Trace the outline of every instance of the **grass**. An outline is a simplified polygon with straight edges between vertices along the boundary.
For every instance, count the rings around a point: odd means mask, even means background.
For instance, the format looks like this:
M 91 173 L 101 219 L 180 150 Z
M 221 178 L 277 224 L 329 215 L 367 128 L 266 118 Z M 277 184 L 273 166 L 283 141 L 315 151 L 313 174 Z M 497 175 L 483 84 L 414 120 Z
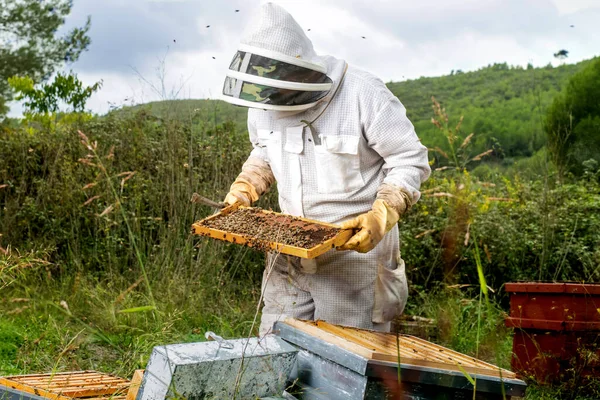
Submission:
M 56 366 L 59 370 L 95 368 L 129 377 L 136 368 L 143 368 L 153 346 L 160 344 L 203 340 L 203 333 L 211 329 L 227 338 L 247 336 L 259 296 L 259 279 L 250 280 L 245 291 L 232 290 L 227 283 L 218 294 L 210 293 L 215 287 L 207 287 L 210 278 L 195 282 L 183 277 L 152 282 L 161 318 L 156 318 L 152 312 L 119 313 L 118 309 L 125 309 L 148 302 L 142 286 L 138 285 L 121 304 L 115 306 L 115 301 L 132 284 L 125 279 L 106 281 L 83 275 L 57 277 L 33 274 L 8 290 L 0 305 L 0 336 L 4 345 L 0 353 L 0 374 L 27 373 L 48 370 L 49 366 Z M 420 315 L 436 318 L 439 328 L 439 343 L 461 352 L 474 355 L 476 351 L 477 301 L 464 296 L 457 289 L 411 300 L 420 303 Z M 494 308 L 495 315 L 484 314 L 479 350 L 480 358 L 495 363 L 495 341 L 502 340 L 502 367 L 508 367 L 510 354 L 510 331 L 497 329 L 502 317 L 501 310 Z M 213 273 L 207 268 L 198 272 Z
M 113 277 L 108 280 L 81 273 L 70 276 L 50 274 L 43 268 L 22 273 L 16 282 L 4 291 L 0 306 L 0 375 L 90 369 L 131 377 L 135 369 L 144 368 L 153 346 L 174 343 L 204 341 L 204 333 L 210 329 L 227 338 L 247 336 L 253 319 L 259 297 L 260 284 L 258 274 L 248 281 L 243 289 L 231 284 L 226 270 L 220 275 L 209 266 L 200 265 L 194 278 L 184 275 L 152 280 L 153 291 L 157 301 L 157 311 L 123 313 L 118 311 L 149 302 L 141 282 L 134 287 L 128 279 Z M 498 365 L 503 368 L 509 368 L 512 349 L 512 332 L 503 325 L 504 312 L 491 298 L 490 307 L 482 307 L 479 319 L 478 287 L 446 288 L 411 298 L 411 313 L 435 319 L 438 327 L 438 343 L 458 351 Z M 529 385 L 526 399 L 556 399 L 560 398 L 583 399 L 587 397 L 569 397 L 574 392 L 561 388 L 548 388 Z M 207 251 L 218 252 L 231 245 L 207 242 Z M 257 257 L 256 268 L 261 269 L 260 257 Z
M 417 307 L 411 307 L 411 313 L 435 320 L 438 328 L 438 343 L 457 351 L 474 356 L 504 368 L 510 369 L 510 359 L 512 351 L 512 333 L 508 328 L 504 328 L 504 313 L 502 309 L 493 303 L 489 309 L 482 307 L 481 319 L 479 316 L 479 302 L 477 296 L 477 288 L 468 288 L 466 289 L 441 289 L 436 292 L 421 295 L 419 299 L 411 299 L 410 301 L 417 303 Z
M 135 369 L 144 368 L 154 345 L 202 340 L 209 329 L 227 338 L 247 336 L 250 331 L 260 295 L 260 281 L 264 265 L 264 255 L 251 250 L 206 239 L 199 240 L 188 234 L 191 223 L 210 214 L 213 210 L 190 204 L 191 193 L 197 192 L 217 200 L 223 197 L 249 152 L 246 133 L 235 130 L 235 125 L 183 124 L 142 114 L 121 119 L 111 116 L 76 125 L 60 126 L 48 132 L 30 126 L 18 131 L 0 132 L 0 249 L 0 375 L 50 371 L 96 369 L 129 378 Z M 412 291 L 407 312 L 437 320 L 440 344 L 508 369 L 511 355 L 511 331 L 503 327 L 503 298 L 493 292 L 484 304 L 477 272 L 483 271 L 490 286 L 536 272 L 539 252 L 539 197 L 533 184 L 523 190 L 516 179 L 502 185 L 503 177 L 485 187 L 476 178 L 460 171 L 466 165 L 455 165 L 457 172 L 435 173 L 415 210 L 402 221 L 403 249 Z M 577 213 L 586 217 L 577 219 L 578 236 L 569 252 L 561 251 L 560 239 L 548 245 L 554 258 L 564 264 L 561 273 L 571 275 L 588 267 L 595 271 L 593 245 L 598 237 L 600 198 L 598 187 L 586 182 L 552 192 L 556 202 L 553 231 L 558 238 L 566 231 L 570 239 L 575 229 L 566 216 Z M 468 286 L 454 286 L 444 281 L 443 234 L 456 233 L 458 246 L 447 253 L 457 261 L 456 280 Z M 443 127 L 461 157 L 451 154 L 454 161 L 470 161 L 467 137 L 456 137 L 458 128 Z M 484 265 L 473 260 L 474 231 L 485 254 Z M 258 204 L 264 208 L 276 207 L 275 190 Z M 532 386 L 527 398 L 552 392 Z M 490 203 L 489 196 L 520 200 L 514 202 Z M 88 136 L 83 146 L 76 130 L 80 129 Z M 457 221 L 467 229 L 446 230 Z M 194 109 L 189 109 L 190 119 L 196 118 Z
M 189 203 L 192 193 L 198 192 L 220 200 L 239 171 L 248 151 L 246 133 L 236 133 L 233 125 L 211 127 L 158 120 L 144 114 L 124 120 L 112 117 L 62 125 L 60 121 L 49 130 L 30 137 L 27 128 L 2 136 L 0 178 L 5 183 L 0 190 L 0 238 L 3 243 L 17 244 L 19 249 L 0 247 L 0 375 L 48 371 L 95 369 L 130 377 L 135 369 L 144 368 L 153 347 L 160 344 L 204 340 L 204 332 L 212 330 L 227 338 L 248 335 L 258 300 L 264 259 L 262 254 L 232 245 L 194 238 L 189 232 L 192 222 L 209 215 L 213 210 Z
M 157 310 L 134 310 L 140 304 L 148 304 L 149 299 L 142 285 L 133 283 L 124 278 L 112 277 L 108 279 L 97 278 L 81 273 L 69 277 L 30 271 L 9 288 L 4 290 L 0 308 L 0 375 L 55 370 L 96 369 L 130 377 L 135 369 L 144 368 L 153 346 L 168 343 L 202 341 L 204 332 L 212 329 L 227 338 L 239 337 L 248 333 L 249 325 L 254 314 L 260 283 L 252 278 L 246 288 L 235 288 L 224 283 L 229 275 L 225 272 L 219 273 L 210 267 L 198 266 L 195 276 L 177 276 L 151 281 L 157 301 Z M 215 288 L 215 283 L 223 289 Z M 221 244 L 208 244 L 217 247 Z
M 105 282 L 82 277 L 76 278 L 53 279 L 50 283 L 42 284 L 41 290 L 31 291 L 12 289 L 0 306 L 0 375 L 39 372 L 93 369 L 116 374 L 125 377 L 131 377 L 135 369 L 144 368 L 153 346 L 169 343 L 204 341 L 204 331 L 213 330 L 228 338 L 247 336 L 259 294 L 250 290 L 246 296 L 224 296 L 214 304 L 213 308 L 199 310 L 194 304 L 207 305 L 200 286 L 177 280 L 168 289 L 163 282 L 155 282 L 154 290 L 163 322 L 158 322 L 150 313 L 114 314 L 114 299 L 127 288 L 128 282 Z M 457 290 L 432 294 L 420 305 L 421 315 L 436 318 L 438 323 L 440 344 L 473 356 L 478 352 L 481 359 L 509 369 L 512 344 L 511 331 L 502 327 L 502 311 L 494 306 L 492 316 L 484 311 L 479 332 L 479 347 L 477 347 L 477 300 Z M 526 399 L 556 399 L 560 390 L 529 386 Z M 125 306 L 131 306 L 148 299 L 136 289 Z M 27 301 L 10 301 L 22 295 L 29 296 Z M 59 305 L 64 300 L 68 306 L 71 315 Z M 27 304 L 30 308 L 15 312 Z M 177 290 L 178 283 L 187 289 Z M 259 283 L 254 281 L 253 286 L 258 289 Z

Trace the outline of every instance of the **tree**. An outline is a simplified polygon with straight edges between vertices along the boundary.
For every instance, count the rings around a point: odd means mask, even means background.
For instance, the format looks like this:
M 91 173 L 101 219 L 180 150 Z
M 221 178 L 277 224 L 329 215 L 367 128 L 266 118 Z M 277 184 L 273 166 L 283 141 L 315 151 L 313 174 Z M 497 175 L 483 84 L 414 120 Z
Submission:
M 0 0 L 0 115 L 5 114 L 8 110 L 7 104 L 12 98 L 11 90 L 8 84 L 8 78 L 17 75 L 31 77 L 35 83 L 46 81 L 63 63 L 70 63 L 76 61 L 80 55 L 90 45 L 90 39 L 87 34 L 90 27 L 90 20 L 89 16 L 83 27 L 75 28 L 62 36 L 57 34 L 58 30 L 64 23 L 72 8 L 72 0 Z
M 16 100 L 26 100 L 24 104 L 28 112 L 35 114 L 41 114 L 45 115 L 58 112 L 61 104 L 65 104 L 71 108 L 67 111 L 84 112 L 86 103 L 93 93 L 100 89 L 102 82 L 98 82 L 93 85 L 85 88 L 82 83 L 72 71 L 69 75 L 58 73 L 52 83 L 42 84 L 40 89 L 36 89 L 33 79 L 29 77 L 22 77 L 16 76 L 8 79 L 9 84 L 17 94 Z
M 545 128 L 548 138 L 548 145 L 560 173 L 568 171 L 580 176 L 584 171 L 583 162 L 592 159 L 600 162 L 600 59 L 596 59 L 583 70 L 572 77 L 563 91 L 554 100 L 547 113 Z

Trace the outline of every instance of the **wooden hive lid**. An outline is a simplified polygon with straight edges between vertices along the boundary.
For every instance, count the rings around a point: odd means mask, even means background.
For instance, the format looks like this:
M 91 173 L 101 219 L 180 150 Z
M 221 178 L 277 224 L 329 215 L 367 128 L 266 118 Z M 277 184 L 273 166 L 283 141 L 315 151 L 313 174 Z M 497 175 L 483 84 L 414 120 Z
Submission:
M 333 325 L 323 321 L 304 321 L 288 318 L 285 323 L 306 333 L 359 355 L 367 359 L 428 367 L 445 370 L 458 371 L 465 373 L 501 377 L 505 379 L 516 379 L 515 373 L 444 347 L 413 336 L 400 334 L 385 333 Z
M 104 398 L 119 399 L 124 399 L 127 391 L 130 385 L 130 381 L 116 376 L 93 371 L 77 371 L 75 372 L 69 372 L 23 375 L 15 376 L 0 377 L 0 384 L 23 392 L 35 394 L 49 399 L 58 400 L 62 400 L 82 398 L 89 400 Z

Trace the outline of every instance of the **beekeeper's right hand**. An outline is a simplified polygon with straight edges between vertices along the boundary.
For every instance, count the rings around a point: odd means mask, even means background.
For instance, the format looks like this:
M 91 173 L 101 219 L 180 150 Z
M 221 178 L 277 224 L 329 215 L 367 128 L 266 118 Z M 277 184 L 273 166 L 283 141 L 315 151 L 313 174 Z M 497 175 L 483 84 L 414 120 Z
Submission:
M 255 187 L 243 178 L 238 177 L 235 182 L 231 185 L 229 193 L 225 196 L 224 202 L 228 205 L 232 205 L 236 203 L 239 203 L 244 206 L 249 206 L 259 198 L 259 194 L 257 192 Z
M 244 164 L 240 174 L 231 186 L 229 192 L 225 198 L 224 202 L 229 205 L 240 203 L 240 205 L 249 206 L 253 203 L 258 200 L 260 196 L 268 191 L 270 186 L 275 180 L 275 178 L 268 163 L 260 158 L 250 156 Z

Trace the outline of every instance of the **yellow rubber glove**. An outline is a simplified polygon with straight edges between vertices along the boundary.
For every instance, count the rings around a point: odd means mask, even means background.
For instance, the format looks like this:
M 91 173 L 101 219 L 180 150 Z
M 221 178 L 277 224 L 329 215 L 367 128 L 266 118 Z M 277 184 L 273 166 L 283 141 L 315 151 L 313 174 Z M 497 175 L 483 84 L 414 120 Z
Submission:
M 231 186 L 229 192 L 225 198 L 224 202 L 229 205 L 239 203 L 240 205 L 249 206 L 259 199 L 260 195 L 266 193 L 275 179 L 269 164 L 264 160 L 259 158 L 250 156 L 242 167 L 242 171 Z
M 231 186 L 229 192 L 224 199 L 224 203 L 231 205 L 238 203 L 244 206 L 250 206 L 253 202 L 258 201 L 259 195 L 255 187 L 251 184 L 245 179 L 238 177 Z
M 354 250 L 361 253 L 366 253 L 373 249 L 382 239 L 385 234 L 392 229 L 399 219 L 399 215 L 397 211 L 391 207 L 383 200 L 377 199 L 374 203 L 371 211 L 360 215 L 354 219 L 345 222 L 341 224 L 341 229 L 352 229 L 359 230 L 345 244 L 338 248 L 338 250 Z

